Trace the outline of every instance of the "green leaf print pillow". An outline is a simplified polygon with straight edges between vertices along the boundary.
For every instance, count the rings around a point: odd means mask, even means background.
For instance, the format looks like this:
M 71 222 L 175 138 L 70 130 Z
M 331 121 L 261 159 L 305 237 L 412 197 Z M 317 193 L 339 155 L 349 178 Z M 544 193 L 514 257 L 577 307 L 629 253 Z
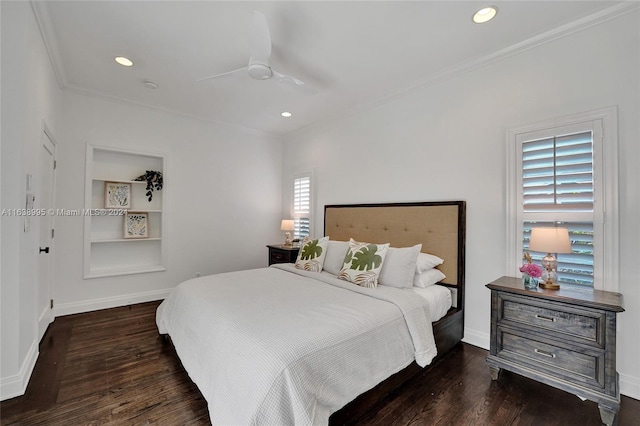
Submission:
M 389 244 L 375 244 L 358 242 L 350 238 L 349 249 L 346 255 L 338 278 L 352 282 L 363 287 L 373 288 L 377 287 L 379 275 L 389 246 Z
M 307 236 L 303 240 L 295 265 L 296 268 L 314 272 L 321 272 L 323 267 L 324 261 L 326 255 L 329 237 L 324 237 L 317 239 L 313 239 Z

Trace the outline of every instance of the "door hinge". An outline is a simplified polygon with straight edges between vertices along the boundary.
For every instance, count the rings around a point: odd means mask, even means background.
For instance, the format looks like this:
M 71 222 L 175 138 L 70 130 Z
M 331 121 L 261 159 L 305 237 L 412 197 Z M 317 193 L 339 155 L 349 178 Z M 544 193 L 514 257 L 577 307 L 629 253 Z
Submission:
M 57 166 L 57 161 L 55 160 L 53 160 L 53 169 L 56 170 Z
M 52 299 L 50 299 L 50 309 L 53 309 L 54 305 L 54 300 Z
M 51 239 L 53 239 L 55 235 L 55 229 L 52 228 L 51 231 Z

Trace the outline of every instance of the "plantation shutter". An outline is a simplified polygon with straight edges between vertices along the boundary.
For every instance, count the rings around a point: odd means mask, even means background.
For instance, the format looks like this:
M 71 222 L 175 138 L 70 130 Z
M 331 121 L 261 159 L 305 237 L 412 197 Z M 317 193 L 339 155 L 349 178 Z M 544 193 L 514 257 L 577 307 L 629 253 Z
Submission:
M 310 234 L 311 193 L 311 176 L 305 175 L 294 179 L 293 203 L 294 219 L 294 238 L 299 238 L 301 239 Z
M 572 254 L 555 254 L 558 260 L 558 282 L 588 285 L 593 285 L 594 268 L 594 225 L 593 220 L 594 200 L 593 151 L 593 135 L 591 130 L 564 135 L 557 135 L 540 139 L 524 141 L 522 145 L 522 190 L 523 220 L 523 250 L 528 251 L 531 227 L 551 227 L 556 226 L 568 228 L 572 247 Z M 538 262 L 546 253 L 530 252 L 534 260 Z M 549 221 L 550 213 L 561 220 Z
M 558 261 L 557 271 L 559 282 L 586 285 L 593 285 L 594 263 L 594 250 L 593 243 L 594 241 L 593 222 L 524 222 L 523 243 L 523 247 L 524 251 L 529 251 L 535 263 L 540 264 L 541 259 L 547 254 L 529 250 L 529 241 L 532 227 L 553 227 L 553 226 L 566 227 L 569 231 L 569 236 L 572 247 L 572 253 L 564 254 L 554 254 Z
M 593 183 L 593 153 L 592 132 L 581 133 L 524 142 L 523 147 L 523 203 L 525 212 L 542 211 L 593 211 L 594 192 Z

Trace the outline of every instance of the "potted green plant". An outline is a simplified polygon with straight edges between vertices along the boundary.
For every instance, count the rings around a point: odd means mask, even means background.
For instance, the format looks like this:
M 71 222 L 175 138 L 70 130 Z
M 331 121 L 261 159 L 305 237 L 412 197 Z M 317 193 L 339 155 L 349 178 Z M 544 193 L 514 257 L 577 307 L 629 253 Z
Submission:
M 146 191 L 147 189 L 146 196 L 148 197 L 148 201 L 151 202 L 153 193 L 154 190 L 159 191 L 163 188 L 163 177 L 162 172 L 158 171 L 152 171 L 146 170 L 145 174 L 141 175 L 134 179 L 136 181 L 147 181 Z

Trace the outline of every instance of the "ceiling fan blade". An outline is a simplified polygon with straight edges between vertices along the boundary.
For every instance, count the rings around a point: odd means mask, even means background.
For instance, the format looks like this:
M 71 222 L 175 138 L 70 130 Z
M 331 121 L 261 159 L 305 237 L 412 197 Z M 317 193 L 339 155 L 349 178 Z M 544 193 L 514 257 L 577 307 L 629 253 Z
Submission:
M 284 88 L 292 90 L 298 92 L 309 94 L 314 94 L 316 91 L 312 87 L 300 80 L 292 76 L 280 73 L 272 69 L 273 74 L 278 84 Z
M 261 13 L 257 11 L 253 11 L 248 31 L 249 38 L 250 56 L 251 56 L 250 63 L 256 62 L 267 65 L 271 54 L 271 40 L 269 28 L 265 16 Z
M 236 73 L 238 73 L 241 71 L 246 71 L 248 67 L 241 67 L 243 68 L 235 69 L 235 70 L 219 74 L 208 76 L 197 80 L 195 81 L 200 82 L 206 80 L 224 76 Z

